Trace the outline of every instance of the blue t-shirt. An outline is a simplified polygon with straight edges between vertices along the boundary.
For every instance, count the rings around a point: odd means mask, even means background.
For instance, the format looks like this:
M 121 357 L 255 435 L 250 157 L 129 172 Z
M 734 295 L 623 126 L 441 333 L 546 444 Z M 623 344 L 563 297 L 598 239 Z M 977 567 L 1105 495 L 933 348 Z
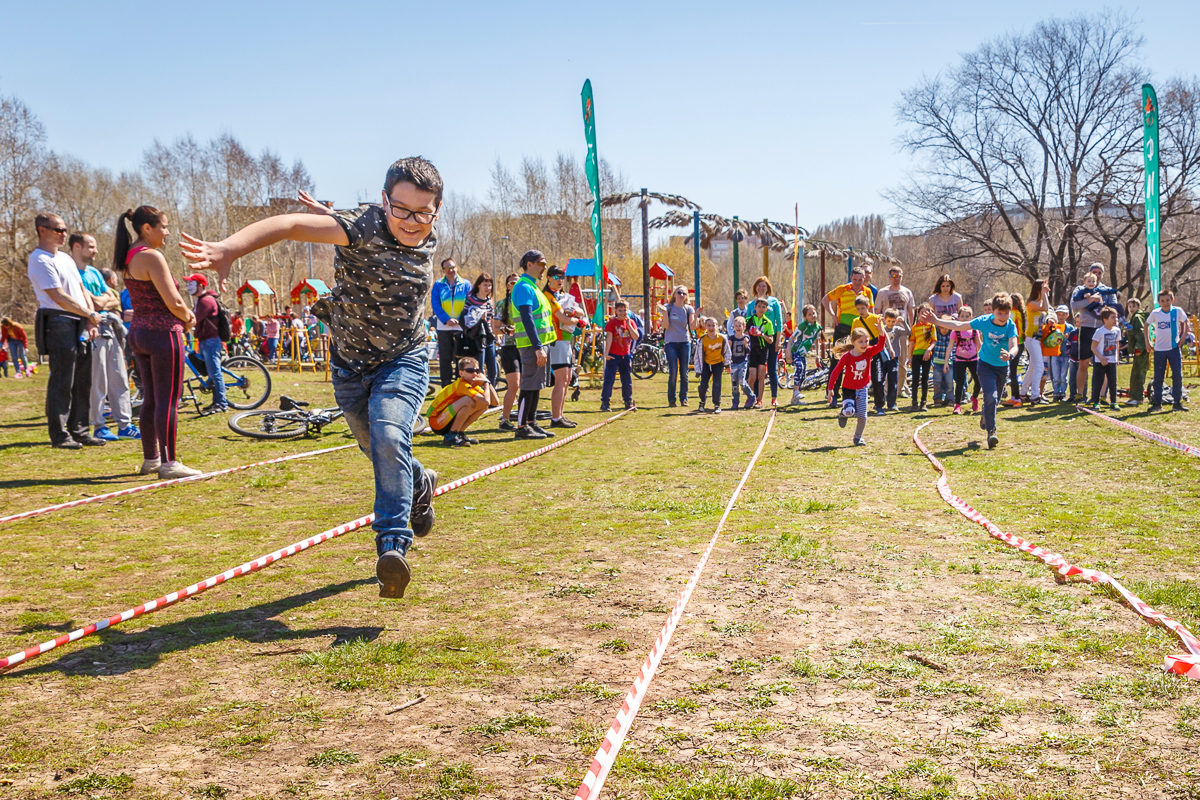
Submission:
M 521 279 L 516 282 L 511 291 L 511 300 L 514 306 L 518 309 L 523 306 L 529 306 L 535 310 L 539 307 L 539 302 L 537 294 L 540 291 L 532 280 L 526 279 Z
M 88 265 L 81 273 L 81 279 L 84 286 L 92 296 L 99 296 L 103 295 L 107 292 L 108 288 L 100 271 L 92 265 Z
M 1017 336 L 1017 327 L 1011 316 L 1005 325 L 998 325 L 994 323 L 994 315 L 989 314 L 976 317 L 970 323 L 971 328 L 980 332 L 982 336 L 982 344 L 979 357 L 984 363 L 994 366 L 1007 366 L 1008 362 L 1000 358 L 1000 352 L 1008 347 L 1009 339 Z

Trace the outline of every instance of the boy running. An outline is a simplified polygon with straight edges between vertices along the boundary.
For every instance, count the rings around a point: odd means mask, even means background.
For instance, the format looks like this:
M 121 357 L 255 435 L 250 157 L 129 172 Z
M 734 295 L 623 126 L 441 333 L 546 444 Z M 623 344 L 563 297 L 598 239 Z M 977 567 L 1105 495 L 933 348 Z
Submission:
M 331 296 L 318 302 L 314 313 L 329 325 L 331 345 L 330 365 L 335 397 L 359 445 L 372 461 L 375 483 L 374 524 L 380 597 L 402 598 L 412 575 L 405 556 L 414 536 L 426 536 L 435 521 L 432 500 L 438 474 L 423 468 L 412 453 L 412 430 L 428 387 L 429 371 L 423 310 L 433 282 L 431 257 L 438 241 L 433 227 L 442 203 L 443 182 L 435 166 L 419 156 L 397 160 L 386 172 L 380 204 L 329 215 L 304 213 L 279 215 L 255 222 L 219 242 L 205 242 L 183 233 L 182 251 L 194 269 L 215 269 L 224 285 L 234 260 L 271 244 L 287 240 L 335 245 L 335 284 Z

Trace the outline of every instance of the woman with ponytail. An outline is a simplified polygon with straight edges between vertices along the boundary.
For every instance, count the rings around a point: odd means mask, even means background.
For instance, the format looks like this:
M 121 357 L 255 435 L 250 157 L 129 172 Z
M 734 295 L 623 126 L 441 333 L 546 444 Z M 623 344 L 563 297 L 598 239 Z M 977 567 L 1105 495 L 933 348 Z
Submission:
M 142 475 L 156 473 L 162 480 L 200 474 L 199 470 L 188 467 L 178 460 L 176 451 L 177 409 L 182 389 L 185 329 L 195 326 L 195 316 L 183 299 L 164 256 L 159 251 L 169 234 L 167 216 L 151 206 L 142 205 L 121 215 L 117 222 L 114 250 L 114 268 L 123 274 L 133 308 L 128 340 L 142 382 L 143 402 L 140 415 L 144 461 L 139 471 Z

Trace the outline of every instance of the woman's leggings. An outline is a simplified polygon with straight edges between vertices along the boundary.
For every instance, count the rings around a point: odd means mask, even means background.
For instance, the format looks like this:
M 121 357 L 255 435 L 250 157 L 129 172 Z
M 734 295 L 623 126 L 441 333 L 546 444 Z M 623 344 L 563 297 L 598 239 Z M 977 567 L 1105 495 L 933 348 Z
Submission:
M 160 459 L 164 463 L 177 461 L 176 449 L 177 409 L 181 394 L 184 363 L 184 344 L 182 330 L 167 331 L 135 328 L 129 332 L 128 339 L 141 380 L 143 399 L 139 418 L 143 455 L 146 460 Z
M 1008 377 L 1011 391 L 1010 397 L 1015 398 L 1019 398 L 1021 394 L 1018 372 L 1021 355 L 1025 352 L 1025 346 L 1022 340 L 1018 346 L 1016 352 L 1012 354 L 1008 364 Z
M 1023 393 L 1035 399 L 1041 397 L 1041 383 L 1046 368 L 1045 359 L 1043 355 L 1041 341 L 1033 337 L 1026 337 L 1024 341 L 1025 348 L 1029 355 L 1029 364 L 1022 382 Z
M 930 362 L 924 359 L 925 352 L 913 354 L 910 365 L 912 403 L 914 408 L 927 402 L 930 373 Z M 918 391 L 921 397 L 918 401 Z
M 955 386 L 955 404 L 960 405 L 965 401 L 966 393 L 966 376 L 968 371 L 974 384 L 973 397 L 978 398 L 981 392 L 977 368 L 977 360 L 956 360 L 953 365 Z

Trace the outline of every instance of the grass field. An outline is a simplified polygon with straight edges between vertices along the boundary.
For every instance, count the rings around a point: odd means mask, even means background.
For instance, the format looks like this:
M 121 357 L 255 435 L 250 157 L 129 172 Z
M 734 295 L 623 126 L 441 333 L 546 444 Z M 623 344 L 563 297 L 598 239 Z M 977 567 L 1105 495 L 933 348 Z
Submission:
M 980 449 L 977 419 L 935 411 L 871 418 L 861 449 L 811 394 L 809 404 L 784 410 L 683 619 L 608 783 L 605 797 L 662 800 L 801 798 L 1200 798 L 1200 686 L 1160 670 L 1179 644 L 1095 587 L 1057 584 L 1044 565 L 993 540 L 942 503 L 934 489 L 935 474 L 909 438 L 917 424 L 934 417 L 923 438 L 947 467 L 953 489 L 1003 528 L 1121 579 L 1145 600 L 1200 632 L 1200 460 L 1139 439 L 1063 407 L 1003 411 L 997 451 Z M 410 553 L 415 580 L 402 602 L 377 598 L 371 531 L 355 532 L 174 606 L 49 653 L 0 677 L 0 798 L 567 798 L 572 796 L 623 695 L 704 547 L 768 420 L 766 411 L 703 416 L 665 407 L 663 380 L 636 385 L 640 410 L 569 445 L 438 498 L 438 525 Z M 368 462 L 353 449 L 71 509 L 0 528 L 0 656 L 181 587 L 370 511 L 372 480 Z M 46 446 L 43 371 L 32 381 L 0 380 L 1 515 L 141 483 L 137 442 L 67 453 Z M 180 424 L 181 457 L 206 471 L 350 441 L 341 422 L 318 440 L 257 443 L 189 413 Z M 497 432 L 490 416 L 475 448 L 445 449 L 437 437 L 419 437 L 416 451 L 444 482 L 536 447 Z M 1180 440 L 1200 445 L 1200 407 L 1190 414 L 1116 414 Z M 318 377 L 278 373 L 276 391 L 328 405 L 333 393 Z M 568 411 L 581 425 L 599 421 L 598 392 L 588 391 Z M 423 693 L 424 703 L 387 713 Z

